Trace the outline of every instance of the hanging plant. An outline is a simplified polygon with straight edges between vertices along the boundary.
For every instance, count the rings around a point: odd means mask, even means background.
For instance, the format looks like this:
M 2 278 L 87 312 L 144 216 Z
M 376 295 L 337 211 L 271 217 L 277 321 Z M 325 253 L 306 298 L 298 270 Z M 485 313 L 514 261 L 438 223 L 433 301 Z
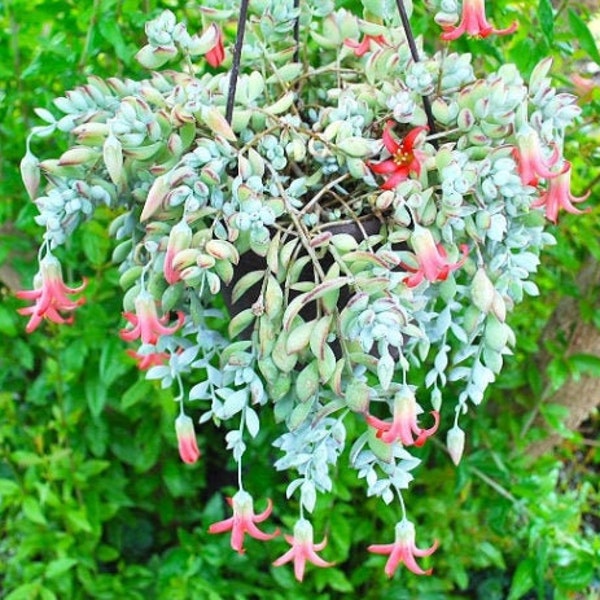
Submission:
M 53 102 L 61 117 L 41 108 L 36 112 L 45 124 L 32 130 L 22 168 L 26 188 L 39 210 L 37 221 L 45 230 L 35 288 L 18 294 L 34 304 L 20 311 L 29 317 L 28 332 L 47 320 L 71 323 L 83 288 L 65 285 L 56 252 L 101 205 L 115 213 L 110 228 L 123 296 L 124 322 L 121 337 L 133 347 L 128 351 L 147 378 L 176 389 L 180 412 L 175 425 L 182 461 L 194 464 L 201 456 L 195 429 L 210 420 L 227 431 L 224 439 L 238 466 L 239 490 L 228 500 L 234 515 L 210 527 L 211 533 L 231 532 L 231 548 L 243 553 L 245 535 L 270 541 L 279 531 L 268 524 L 272 503 L 261 513 L 254 510 L 256 491 L 244 488 L 244 459 L 248 440 L 259 435 L 262 415 L 271 410 L 281 430 L 278 438 L 267 442 L 280 452 L 273 468 L 290 473 L 286 497 L 300 509 L 290 542 L 291 548 L 273 564 L 294 563 L 296 578 L 303 579 L 306 561 L 327 568 L 309 518 L 319 494 L 333 491 L 332 470 L 347 446 L 350 464 L 366 485 L 366 494 L 400 504 L 402 517 L 394 530 L 367 550 L 388 556 L 385 571 L 390 577 L 401 562 L 416 574 L 429 574 L 414 559 L 431 555 L 438 544 L 420 549 L 402 497 L 420 462 L 418 449 L 437 433 L 444 413 L 454 417 L 446 436 L 449 457 L 458 465 L 466 442 L 459 421 L 470 405 L 479 405 L 516 341 L 505 316 L 525 295 L 538 293 L 532 280 L 543 247 L 554 242 L 545 225 L 557 221 L 559 210 L 582 213 L 570 191 L 571 168 L 562 151 L 565 130 L 580 113 L 571 95 L 556 92 L 549 81 L 550 60 L 541 61 L 526 83 L 514 65 L 505 64 L 496 71 L 476 75 L 471 56 L 445 49 L 427 57 L 413 36 L 404 2 L 367 2 L 364 18 L 326 2 L 243 1 L 239 7 L 218 0 L 199 8 L 208 24 L 202 33 L 191 35 L 169 10 L 146 24 L 148 42 L 136 56 L 151 72 L 146 80 L 93 78 Z M 516 26 L 496 29 L 486 21 L 484 0 L 452 1 L 437 5 L 442 40 L 449 42 L 462 35 L 510 34 Z M 56 159 L 37 160 L 29 148 L 33 138 L 66 135 L 73 145 Z M 352 418 L 357 436 L 348 440 L 346 425 Z M 458 395 L 444 395 L 449 381 Z

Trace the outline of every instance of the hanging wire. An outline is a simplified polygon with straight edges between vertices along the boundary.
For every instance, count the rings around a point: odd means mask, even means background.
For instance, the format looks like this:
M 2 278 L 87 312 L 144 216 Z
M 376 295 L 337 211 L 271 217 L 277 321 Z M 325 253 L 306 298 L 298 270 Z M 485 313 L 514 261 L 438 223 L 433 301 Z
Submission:
M 396 0 L 397 5 L 404 30 L 405 31 L 409 47 L 412 57 L 416 64 L 420 60 L 414 36 L 403 0 Z M 422 99 L 428 123 L 430 134 L 436 134 L 436 129 L 430 101 L 428 96 L 422 96 Z
M 230 77 L 228 95 L 226 109 L 226 119 L 230 125 L 232 123 L 233 111 L 241 60 L 241 56 L 246 27 L 249 0 L 242 0 L 240 8 L 233 61 Z M 419 62 L 420 60 L 414 36 L 403 0 L 396 0 L 397 5 L 402 23 L 407 39 L 412 57 L 415 62 Z M 436 134 L 436 129 L 430 101 L 427 96 L 422 96 L 422 99 L 428 123 L 430 134 Z M 295 62 L 299 62 L 300 48 L 300 19 L 298 15 L 294 28 L 294 35 L 296 46 L 294 57 Z M 300 5 L 300 0 L 294 0 L 294 8 L 298 9 Z
M 242 0 L 240 8 L 240 13 L 238 23 L 232 68 L 230 74 L 228 95 L 226 109 L 226 120 L 231 126 L 232 120 L 235 96 L 238 80 L 240 68 L 242 50 L 246 26 L 249 0 Z
M 299 12 L 296 18 L 294 26 L 294 37 L 295 43 L 294 62 L 299 62 L 300 58 L 300 15 Z M 300 0 L 294 0 L 294 8 L 297 12 L 300 5 Z

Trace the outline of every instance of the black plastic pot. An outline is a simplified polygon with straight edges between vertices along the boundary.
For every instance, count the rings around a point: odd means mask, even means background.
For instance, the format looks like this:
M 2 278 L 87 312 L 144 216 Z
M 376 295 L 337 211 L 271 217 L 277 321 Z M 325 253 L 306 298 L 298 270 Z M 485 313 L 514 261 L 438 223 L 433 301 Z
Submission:
M 258 271 L 265 271 L 268 267 L 264 257 L 249 252 L 241 256 L 239 264 L 235 268 L 235 275 L 230 284 L 222 287 L 222 294 L 226 305 L 232 317 L 246 309 L 251 308 L 260 296 L 261 282 L 257 283 L 247 291 L 234 303 L 232 299 L 232 292 L 235 285 L 242 277 L 251 272 Z M 334 235 L 343 233 L 351 235 L 360 243 L 366 237 L 379 234 L 384 222 L 374 215 L 369 216 L 360 220 L 360 224 L 355 222 L 332 223 L 321 229 Z M 312 302 L 299 313 L 306 322 L 316 317 L 316 306 Z M 346 286 L 340 290 L 338 307 L 343 308 L 351 297 L 351 290 Z M 302 271 L 299 281 L 312 281 L 314 276 L 312 264 L 308 264 Z M 325 272 L 332 266 L 334 259 L 328 251 L 322 258 L 320 262 L 323 271 Z M 289 300 L 291 300 L 300 293 L 291 291 Z M 286 270 L 289 265 L 283 265 Z

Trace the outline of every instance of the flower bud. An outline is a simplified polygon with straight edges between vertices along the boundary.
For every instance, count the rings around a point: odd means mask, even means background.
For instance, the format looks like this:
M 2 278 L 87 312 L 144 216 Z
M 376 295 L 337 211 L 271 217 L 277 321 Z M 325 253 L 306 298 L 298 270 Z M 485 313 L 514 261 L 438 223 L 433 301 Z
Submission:
M 23 182 L 29 195 L 32 200 L 36 198 L 40 182 L 40 172 L 39 161 L 35 155 L 28 149 L 20 164 L 20 169 Z
M 180 456 L 183 461 L 188 464 L 193 464 L 200 458 L 200 452 L 197 445 L 196 437 L 192 419 L 186 415 L 180 413 L 175 422 L 176 433 L 177 437 Z
M 212 29 L 216 29 L 216 38 L 211 48 L 206 52 L 205 57 L 210 66 L 214 68 L 219 67 L 225 58 L 225 53 L 223 41 L 223 34 L 221 29 L 213 23 L 211 26 Z
M 164 262 L 163 271 L 166 280 L 169 284 L 173 284 L 180 280 L 180 276 L 174 265 L 174 259 L 181 251 L 189 248 L 192 238 L 192 231 L 184 218 L 180 222 L 173 226 L 170 233 Z
M 465 433 L 457 424 L 453 428 L 448 431 L 447 438 L 447 448 L 453 463 L 457 466 L 459 464 L 463 454 L 465 443 Z

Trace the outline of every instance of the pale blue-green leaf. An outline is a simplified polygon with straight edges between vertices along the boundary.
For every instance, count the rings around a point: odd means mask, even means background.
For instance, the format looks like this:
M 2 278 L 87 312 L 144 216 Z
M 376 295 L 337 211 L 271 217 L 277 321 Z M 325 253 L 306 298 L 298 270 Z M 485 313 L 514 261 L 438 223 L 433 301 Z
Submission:
M 260 430 L 260 421 L 258 415 L 254 409 L 247 407 L 245 413 L 246 426 L 251 437 L 255 438 L 258 434 Z

